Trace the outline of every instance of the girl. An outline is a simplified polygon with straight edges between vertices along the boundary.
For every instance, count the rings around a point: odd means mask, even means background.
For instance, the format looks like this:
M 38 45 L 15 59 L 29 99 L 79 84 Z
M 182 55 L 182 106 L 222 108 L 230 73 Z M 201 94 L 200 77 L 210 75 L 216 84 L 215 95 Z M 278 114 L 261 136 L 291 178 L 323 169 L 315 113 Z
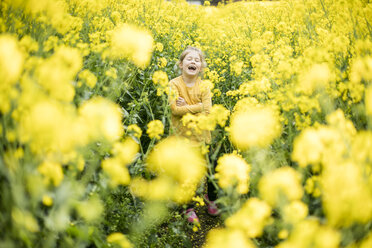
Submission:
M 182 118 L 185 114 L 189 113 L 197 115 L 202 114 L 208 115 L 212 106 L 210 89 L 200 89 L 201 80 L 199 76 L 203 71 L 206 66 L 206 64 L 203 53 L 200 49 L 194 47 L 188 46 L 182 53 L 179 59 L 178 65 L 181 70 L 181 76 L 175 78 L 170 81 L 170 85 L 173 91 L 176 92 L 178 97 L 174 100 L 170 102 L 171 112 L 171 133 L 186 137 L 201 144 L 209 144 L 211 141 L 211 133 L 208 131 L 203 131 L 201 134 L 189 129 L 182 124 Z M 215 215 L 219 212 L 214 202 L 216 195 L 214 191 L 214 188 L 210 182 L 208 182 L 208 195 L 206 197 L 208 208 L 208 213 Z M 186 209 L 186 211 L 189 222 L 197 222 L 199 221 L 193 208 Z

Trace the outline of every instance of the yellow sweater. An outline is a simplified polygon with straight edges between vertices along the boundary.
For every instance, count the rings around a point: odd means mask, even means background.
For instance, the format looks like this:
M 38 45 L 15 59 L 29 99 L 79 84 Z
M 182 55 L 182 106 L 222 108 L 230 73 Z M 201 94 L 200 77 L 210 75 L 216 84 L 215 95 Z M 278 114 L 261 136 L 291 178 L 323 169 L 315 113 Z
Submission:
M 209 131 L 205 131 L 201 134 L 199 134 L 194 131 L 189 129 L 182 124 L 182 120 L 183 115 L 189 113 L 197 115 L 202 114 L 208 115 L 210 111 L 212 104 L 211 98 L 211 94 L 209 89 L 205 89 L 201 90 L 200 86 L 201 80 L 199 77 L 195 84 L 191 87 L 187 87 L 182 78 L 182 76 L 178 76 L 180 77 L 175 78 L 170 81 L 170 85 L 172 89 L 176 92 L 178 96 L 184 98 L 187 104 L 188 105 L 182 106 L 176 106 L 176 99 L 170 102 L 171 112 L 171 133 L 183 136 L 197 142 L 211 143 L 211 134 Z

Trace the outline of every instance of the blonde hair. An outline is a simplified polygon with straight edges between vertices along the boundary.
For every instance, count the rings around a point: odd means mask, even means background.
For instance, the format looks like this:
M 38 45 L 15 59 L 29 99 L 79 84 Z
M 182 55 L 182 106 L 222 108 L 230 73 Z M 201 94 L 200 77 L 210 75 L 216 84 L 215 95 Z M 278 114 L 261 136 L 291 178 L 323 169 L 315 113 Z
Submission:
M 204 68 L 207 67 L 207 64 L 205 60 L 205 57 L 202 51 L 198 48 L 190 46 L 188 46 L 181 54 L 178 63 L 178 67 L 182 63 L 184 59 L 190 52 L 194 51 L 198 53 L 201 61 L 202 66 L 201 67 L 201 73 L 202 73 Z

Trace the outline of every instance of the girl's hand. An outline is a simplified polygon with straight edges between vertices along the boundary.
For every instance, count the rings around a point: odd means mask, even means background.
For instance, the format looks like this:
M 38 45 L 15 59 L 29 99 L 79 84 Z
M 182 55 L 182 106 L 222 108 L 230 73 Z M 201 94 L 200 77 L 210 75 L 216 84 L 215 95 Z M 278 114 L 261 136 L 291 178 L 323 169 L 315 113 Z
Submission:
M 176 101 L 176 105 L 178 106 L 182 106 L 187 105 L 186 101 L 184 101 L 186 100 L 181 97 L 178 97 Z

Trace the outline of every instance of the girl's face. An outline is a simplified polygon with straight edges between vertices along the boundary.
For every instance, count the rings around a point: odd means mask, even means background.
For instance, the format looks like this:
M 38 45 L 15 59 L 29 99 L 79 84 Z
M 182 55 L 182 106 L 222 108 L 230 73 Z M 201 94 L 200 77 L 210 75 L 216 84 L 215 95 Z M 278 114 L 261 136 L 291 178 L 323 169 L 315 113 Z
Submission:
M 202 68 L 202 64 L 200 56 L 198 52 L 194 51 L 190 51 L 185 57 L 180 65 L 182 72 L 183 73 L 190 76 L 194 76 L 199 74 Z

